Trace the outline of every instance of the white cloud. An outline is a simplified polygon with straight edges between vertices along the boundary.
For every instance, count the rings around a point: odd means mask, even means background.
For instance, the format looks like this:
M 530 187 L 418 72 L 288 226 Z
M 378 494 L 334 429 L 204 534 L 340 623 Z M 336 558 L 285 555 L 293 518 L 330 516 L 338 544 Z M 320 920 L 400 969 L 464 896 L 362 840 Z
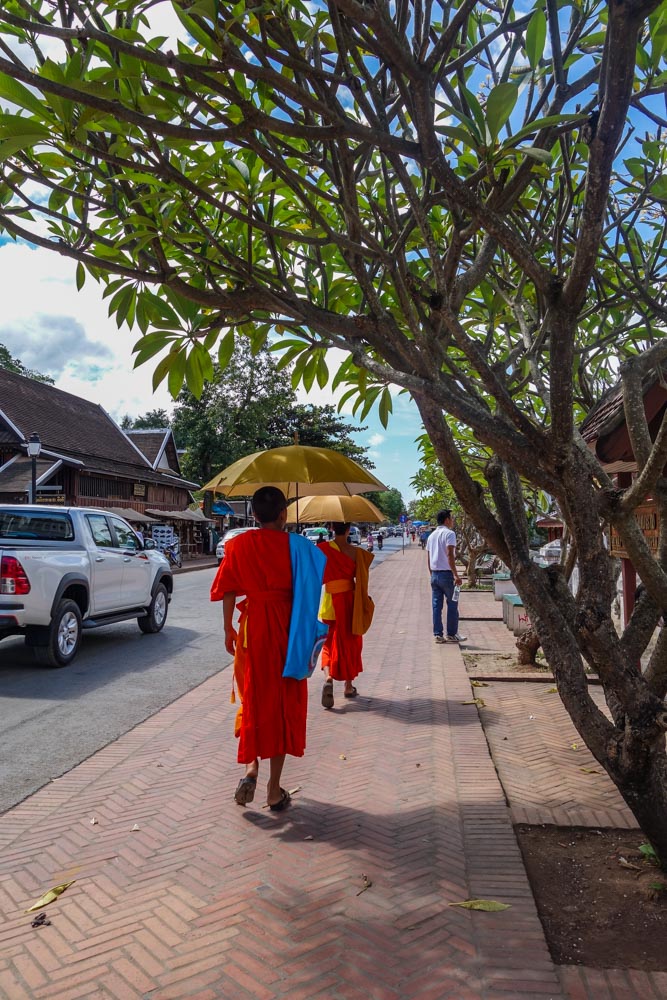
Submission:
M 368 440 L 368 447 L 375 448 L 381 444 L 385 440 L 385 436 L 380 433 L 373 433 Z
M 139 334 L 124 326 L 119 330 L 107 313 L 107 304 L 102 298 L 103 288 L 89 278 L 81 291 L 77 292 L 75 281 L 75 263 L 46 250 L 32 249 L 23 244 L 6 243 L 0 246 L 0 269 L 3 291 L 0 319 L 0 341 L 24 364 L 54 378 L 58 387 L 100 404 L 118 420 L 126 413 L 137 415 L 149 409 L 171 406 L 171 397 L 163 386 L 153 395 L 151 381 L 153 367 L 149 364 L 133 372 L 131 349 Z

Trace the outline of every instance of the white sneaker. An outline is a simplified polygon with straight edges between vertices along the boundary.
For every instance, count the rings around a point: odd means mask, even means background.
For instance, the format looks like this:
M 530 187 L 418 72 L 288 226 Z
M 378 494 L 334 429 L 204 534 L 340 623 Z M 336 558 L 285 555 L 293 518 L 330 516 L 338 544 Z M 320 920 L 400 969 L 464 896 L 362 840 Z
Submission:
M 457 633 L 457 634 L 453 636 L 447 635 L 445 640 L 448 642 L 456 642 L 458 643 L 467 641 L 467 636 L 464 636 Z
M 442 635 L 437 635 L 434 637 L 436 645 L 437 644 L 444 644 L 446 640 L 445 639 Z

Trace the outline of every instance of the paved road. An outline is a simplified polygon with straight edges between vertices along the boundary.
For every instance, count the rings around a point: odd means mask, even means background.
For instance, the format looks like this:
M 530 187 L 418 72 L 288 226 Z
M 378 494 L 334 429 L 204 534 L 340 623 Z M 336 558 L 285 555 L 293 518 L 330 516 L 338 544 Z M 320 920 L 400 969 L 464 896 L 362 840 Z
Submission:
M 166 629 L 157 635 L 142 635 L 133 620 L 86 633 L 79 653 L 72 666 L 59 670 L 35 666 L 21 638 L 6 639 L 0 645 L 0 813 L 65 772 L 231 663 L 222 643 L 221 607 L 210 604 L 208 596 L 215 569 L 177 575 Z M 387 539 L 382 552 L 375 551 L 377 566 L 395 552 L 400 560 L 401 540 Z
M 86 633 L 78 657 L 69 668 L 52 669 L 35 666 L 21 638 L 4 640 L 0 645 L 0 812 L 5 810 L 64 772 L 225 667 L 231 662 L 221 642 L 221 609 L 208 601 L 208 593 L 215 570 L 209 569 L 177 576 L 166 629 L 157 635 L 143 635 L 133 620 Z

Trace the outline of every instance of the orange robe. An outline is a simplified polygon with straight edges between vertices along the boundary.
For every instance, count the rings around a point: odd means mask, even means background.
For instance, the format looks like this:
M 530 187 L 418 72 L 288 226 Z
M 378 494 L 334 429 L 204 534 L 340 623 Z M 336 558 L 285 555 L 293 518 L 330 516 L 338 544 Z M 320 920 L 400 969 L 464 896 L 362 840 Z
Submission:
M 292 602 L 292 575 L 288 533 L 261 528 L 238 536 L 227 543 L 224 557 L 211 588 L 211 601 L 222 600 L 225 593 L 244 594 L 246 599 L 237 605 L 241 612 L 234 665 L 234 674 L 242 705 L 236 731 L 239 738 L 238 763 L 249 764 L 256 758 L 266 759 L 284 754 L 302 756 L 305 749 L 307 702 L 307 681 L 282 677 L 287 652 Z
M 363 637 L 353 631 L 355 603 L 355 584 L 359 584 L 358 576 L 360 572 L 359 561 L 365 565 L 364 579 L 367 580 L 367 569 L 374 556 L 362 550 L 356 550 L 356 561 L 340 551 L 334 543 L 325 542 L 320 545 L 327 557 L 323 580 L 330 601 L 325 599 L 320 617 L 330 626 L 322 651 L 322 667 L 334 680 L 351 682 L 363 671 L 362 658 Z

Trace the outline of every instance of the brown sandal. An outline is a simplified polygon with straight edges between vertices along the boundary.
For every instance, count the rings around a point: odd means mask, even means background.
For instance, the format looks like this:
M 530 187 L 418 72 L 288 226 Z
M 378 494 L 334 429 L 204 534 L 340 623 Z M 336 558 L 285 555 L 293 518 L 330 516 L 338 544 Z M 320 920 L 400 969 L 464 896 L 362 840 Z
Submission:
M 329 679 L 323 684 L 321 700 L 322 706 L 326 709 L 331 709 L 334 707 L 334 703 L 333 680 Z
M 353 698 L 357 697 L 358 693 L 358 692 L 355 686 L 353 686 L 350 691 L 345 691 L 344 693 L 344 697 L 347 698 Z
M 245 775 L 239 782 L 236 790 L 234 794 L 234 798 L 236 803 L 243 806 L 253 801 L 256 788 L 257 779 L 250 775 Z

